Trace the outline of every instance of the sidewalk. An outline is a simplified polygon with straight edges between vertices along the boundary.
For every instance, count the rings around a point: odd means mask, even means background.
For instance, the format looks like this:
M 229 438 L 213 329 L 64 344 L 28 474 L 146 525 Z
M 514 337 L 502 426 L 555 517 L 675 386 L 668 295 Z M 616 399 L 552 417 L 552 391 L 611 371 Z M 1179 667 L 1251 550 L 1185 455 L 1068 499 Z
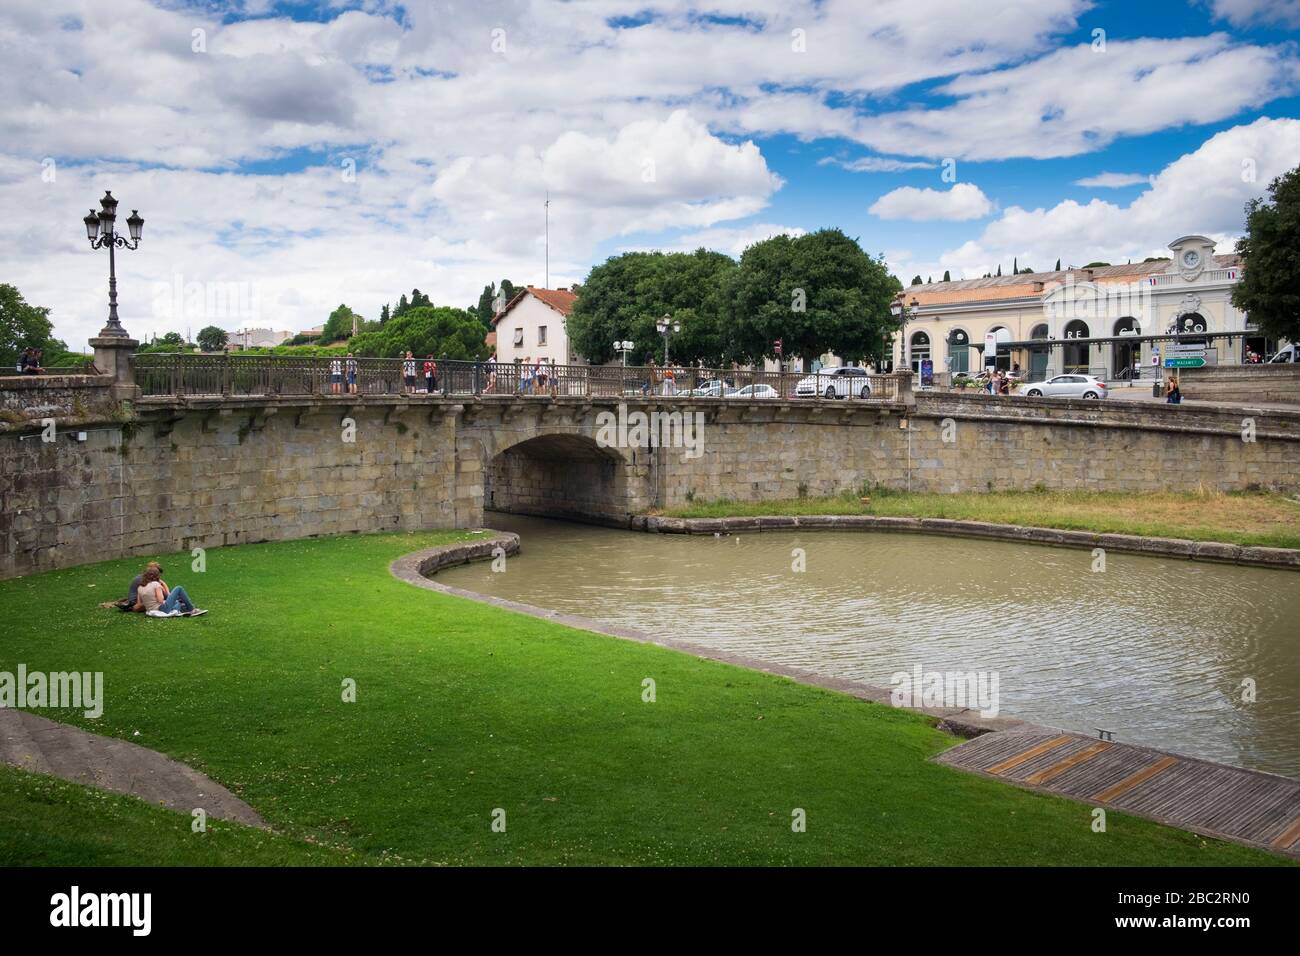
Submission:
M 1151 381 L 1145 381 L 1134 386 L 1118 383 L 1109 383 L 1108 400 L 1116 401 L 1143 402 L 1153 404 L 1166 404 L 1165 398 L 1153 398 Z M 1235 403 L 1184 398 L 1181 404 L 1206 407 L 1253 409 L 1259 410 L 1300 412 L 1300 402 L 1295 404 L 1277 403 Z

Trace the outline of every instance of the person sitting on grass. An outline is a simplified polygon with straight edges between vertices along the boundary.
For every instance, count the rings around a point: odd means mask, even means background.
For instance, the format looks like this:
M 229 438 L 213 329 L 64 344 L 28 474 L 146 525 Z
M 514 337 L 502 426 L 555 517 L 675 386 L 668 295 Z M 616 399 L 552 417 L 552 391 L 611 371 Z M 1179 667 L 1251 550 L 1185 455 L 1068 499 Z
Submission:
M 206 610 L 196 608 L 181 585 L 171 590 L 161 579 L 160 569 L 151 566 L 144 572 L 138 591 L 137 608 L 154 617 L 197 616 L 207 613 Z
M 164 569 L 155 560 L 146 564 L 144 571 L 134 577 L 130 584 L 127 597 L 124 601 L 118 602 L 118 606 L 125 611 L 137 611 L 138 597 L 138 590 L 144 579 L 144 574 L 151 570 L 156 571 L 160 579 Z

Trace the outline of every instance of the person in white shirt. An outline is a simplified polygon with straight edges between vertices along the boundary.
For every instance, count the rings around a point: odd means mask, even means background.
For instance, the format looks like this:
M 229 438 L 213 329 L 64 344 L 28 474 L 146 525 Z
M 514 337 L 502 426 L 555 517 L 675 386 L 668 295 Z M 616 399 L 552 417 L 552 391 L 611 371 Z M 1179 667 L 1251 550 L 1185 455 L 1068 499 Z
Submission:
M 341 390 L 342 374 L 342 363 L 340 359 L 334 358 L 329 363 L 331 393 L 335 394 L 339 394 Z
M 402 365 L 406 391 L 411 394 L 415 393 L 416 389 L 416 363 L 414 359 L 413 352 L 408 350 L 405 355 Z

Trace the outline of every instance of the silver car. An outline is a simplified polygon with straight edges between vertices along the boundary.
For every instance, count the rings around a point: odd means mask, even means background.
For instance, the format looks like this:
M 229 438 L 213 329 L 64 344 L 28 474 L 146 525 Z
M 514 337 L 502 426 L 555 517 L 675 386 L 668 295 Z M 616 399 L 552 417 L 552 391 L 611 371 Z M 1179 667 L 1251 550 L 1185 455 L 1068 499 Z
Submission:
M 1017 394 L 1029 397 L 1051 397 L 1078 398 L 1092 400 L 1105 399 L 1109 393 L 1105 382 L 1093 376 L 1084 374 L 1066 374 L 1056 376 L 1043 382 L 1027 384 L 1020 387 Z
M 855 397 L 865 399 L 870 397 L 870 388 L 867 369 L 851 366 L 842 366 L 833 368 L 824 368 L 817 372 L 801 379 L 796 385 L 794 394 L 798 397 L 820 397 L 830 399 Z

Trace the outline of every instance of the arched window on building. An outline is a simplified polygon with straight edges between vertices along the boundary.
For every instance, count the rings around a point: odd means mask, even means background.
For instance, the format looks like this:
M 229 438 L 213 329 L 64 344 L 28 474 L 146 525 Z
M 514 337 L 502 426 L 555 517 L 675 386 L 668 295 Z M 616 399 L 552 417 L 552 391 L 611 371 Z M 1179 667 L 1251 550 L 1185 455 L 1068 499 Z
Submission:
M 931 359 L 931 346 L 930 339 L 927 333 L 919 331 L 912 334 L 910 341 L 909 354 L 910 364 L 913 371 L 920 373 L 922 361 Z
M 1031 346 L 1029 350 L 1029 363 L 1027 381 L 1032 382 L 1037 382 L 1046 380 L 1050 359 L 1050 348 L 1046 345 Z M 1039 323 L 1032 327 L 1029 339 L 1036 340 L 1047 340 L 1049 336 L 1049 327 L 1047 323 Z
M 970 372 L 970 337 L 964 328 L 954 328 L 949 332 L 947 341 L 948 351 L 948 371 L 953 375 Z
M 1086 374 L 1089 370 L 1089 356 L 1090 348 L 1088 343 L 1075 341 L 1090 338 L 1089 326 L 1081 319 L 1075 319 L 1067 323 L 1063 331 L 1065 340 L 1062 372 L 1069 374 Z
M 1128 316 L 1117 319 L 1113 326 L 1112 335 L 1119 340 L 1111 344 L 1111 367 L 1108 376 L 1120 379 L 1130 379 L 1140 374 L 1141 366 L 1140 343 L 1137 338 L 1140 334 L 1140 325 L 1135 317 Z

